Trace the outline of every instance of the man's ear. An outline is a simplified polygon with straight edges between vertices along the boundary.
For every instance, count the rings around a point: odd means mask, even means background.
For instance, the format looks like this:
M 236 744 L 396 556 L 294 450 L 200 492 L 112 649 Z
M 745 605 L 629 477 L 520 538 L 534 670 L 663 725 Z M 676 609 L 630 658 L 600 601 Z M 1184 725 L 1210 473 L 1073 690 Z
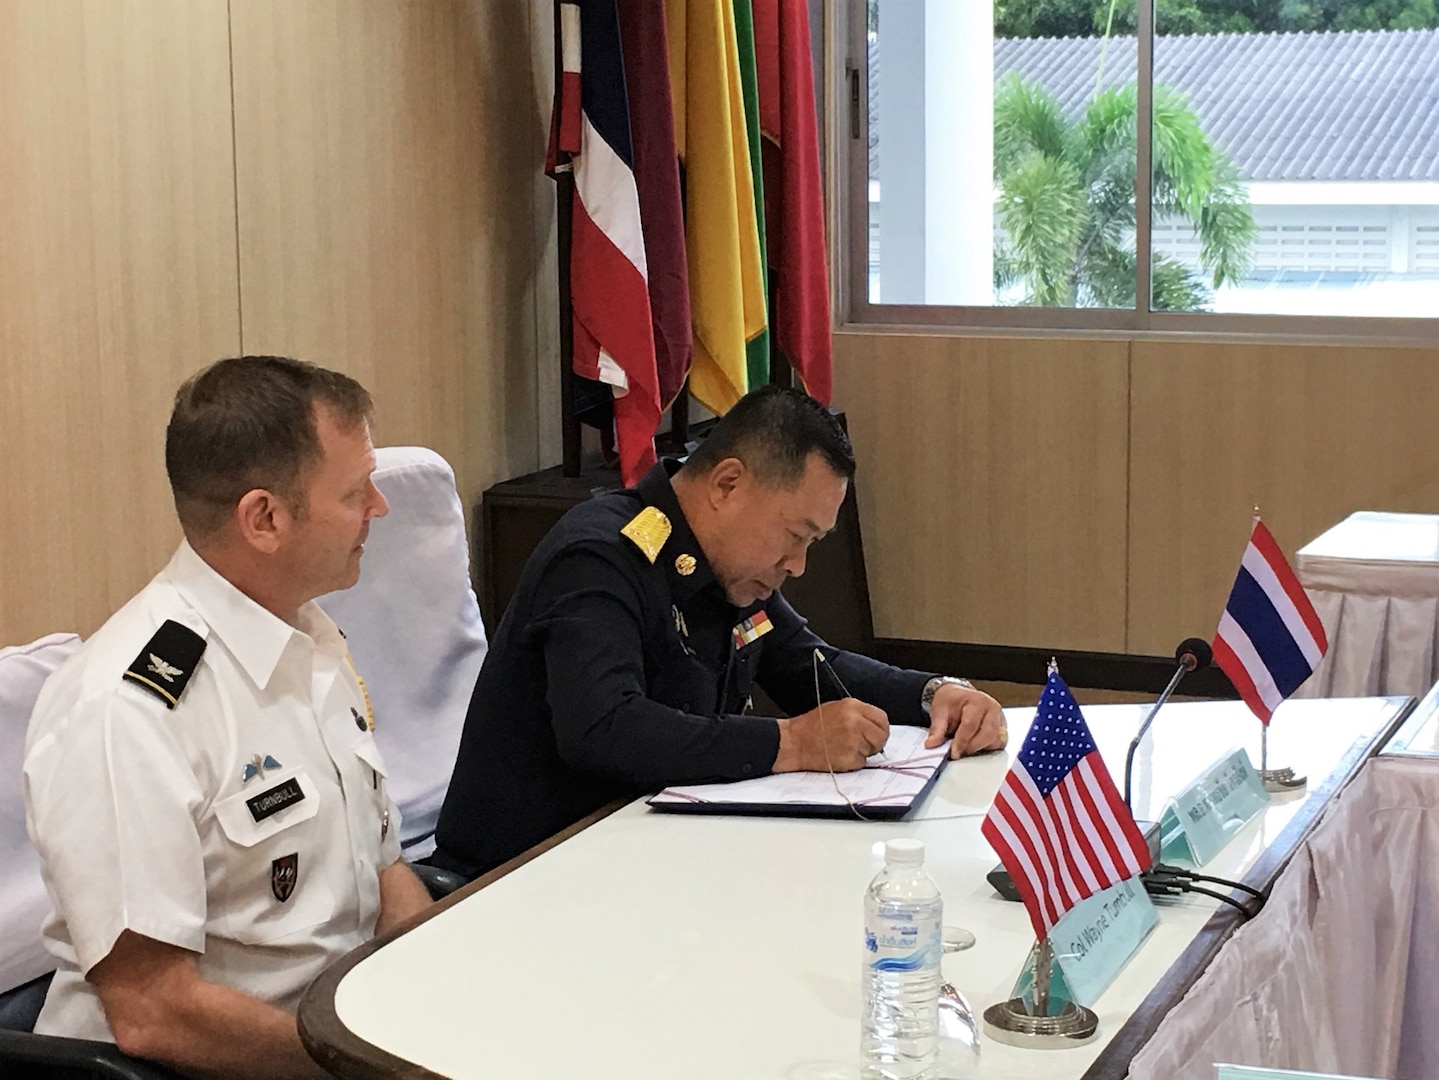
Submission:
M 294 515 L 286 502 L 270 491 L 257 488 L 246 492 L 236 504 L 234 518 L 239 534 L 250 547 L 262 554 L 273 554 L 281 545 L 293 527 Z
M 747 475 L 747 469 L 743 462 L 735 457 L 728 457 L 716 464 L 709 474 L 708 485 L 711 503 L 717 508 L 734 497 Z

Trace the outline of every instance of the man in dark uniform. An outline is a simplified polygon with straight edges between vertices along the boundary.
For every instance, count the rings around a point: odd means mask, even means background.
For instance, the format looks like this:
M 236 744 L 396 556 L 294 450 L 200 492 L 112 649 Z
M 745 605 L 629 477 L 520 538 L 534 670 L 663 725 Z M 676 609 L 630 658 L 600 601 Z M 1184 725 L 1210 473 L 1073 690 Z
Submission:
M 684 464 L 663 460 L 633 488 L 597 497 L 569 511 L 533 552 L 487 654 L 471 702 L 455 769 L 438 824 L 435 863 L 471 877 L 493 868 L 614 799 L 678 784 L 737 780 L 792 770 L 854 770 L 885 744 L 890 722 L 930 727 L 929 747 L 951 738 L 953 755 L 1003 747 L 1006 734 L 999 704 L 963 680 L 899 669 L 825 645 L 780 595 L 784 580 L 803 573 L 808 546 L 833 529 L 856 463 L 845 432 L 822 405 L 798 391 L 766 386 L 739 401 Z M 787 717 L 750 716 L 751 689 L 761 686 Z M 816 708 L 816 648 L 828 661 L 818 674 L 825 715 Z

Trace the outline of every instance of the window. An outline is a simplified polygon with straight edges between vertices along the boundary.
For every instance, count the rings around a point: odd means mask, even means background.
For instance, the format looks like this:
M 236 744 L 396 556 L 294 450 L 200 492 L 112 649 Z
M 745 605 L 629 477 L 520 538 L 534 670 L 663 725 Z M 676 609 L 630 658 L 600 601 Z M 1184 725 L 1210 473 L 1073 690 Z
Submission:
M 857 321 L 1359 335 L 1433 340 L 1439 315 L 1439 17 L 1428 0 L 1343 0 L 1264 6 L 1240 0 L 1158 0 L 1157 11 L 1116 0 L 851 0 L 845 31 L 851 115 L 848 308 Z

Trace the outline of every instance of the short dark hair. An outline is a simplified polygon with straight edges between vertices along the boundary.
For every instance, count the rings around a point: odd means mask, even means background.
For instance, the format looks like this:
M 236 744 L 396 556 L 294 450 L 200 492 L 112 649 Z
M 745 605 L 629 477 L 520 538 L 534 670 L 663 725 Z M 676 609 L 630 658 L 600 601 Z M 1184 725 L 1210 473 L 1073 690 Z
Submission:
M 823 404 L 799 390 L 768 384 L 742 397 L 715 425 L 686 462 L 685 469 L 704 474 L 728 457 L 738 458 L 766 484 L 792 488 L 803 477 L 809 457 L 817 452 L 836 475 L 849 480 L 854 475 L 856 464 L 851 444 L 842 426 Z
M 245 356 L 220 360 L 189 378 L 178 389 L 166 432 L 165 461 L 177 513 L 186 533 L 205 537 L 221 527 L 245 492 L 262 487 L 283 499 L 298 513 L 304 513 L 303 482 L 306 471 L 319 460 L 322 451 L 316 427 L 317 409 L 323 406 L 341 427 L 370 420 L 373 409 L 371 395 L 354 379 L 309 363 L 278 356 Z

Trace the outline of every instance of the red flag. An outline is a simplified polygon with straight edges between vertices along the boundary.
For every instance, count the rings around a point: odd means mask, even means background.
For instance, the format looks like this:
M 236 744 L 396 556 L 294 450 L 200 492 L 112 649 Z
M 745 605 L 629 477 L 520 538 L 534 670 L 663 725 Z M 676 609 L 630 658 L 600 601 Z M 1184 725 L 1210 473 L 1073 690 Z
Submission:
M 660 403 L 667 407 L 679 391 L 689 371 L 692 349 L 688 270 L 686 260 L 684 218 L 675 137 L 665 18 L 665 0 L 619 0 L 618 9 L 629 105 L 635 176 L 648 269 L 648 283 Z
M 810 395 L 828 405 L 832 391 L 832 347 L 824 211 L 807 0 L 752 0 L 763 147 L 765 214 L 773 312 L 770 320 L 774 346 L 790 361 Z
M 573 311 L 573 366 L 576 373 L 612 387 L 622 480 L 633 485 L 655 461 L 653 439 L 659 423 L 660 407 L 647 276 L 647 261 L 635 178 L 628 105 L 615 0 L 563 0 L 560 5 L 562 62 L 558 89 L 558 149 L 571 152 L 575 183 L 571 233 L 570 288 Z
M 1032 726 L 980 829 L 998 855 L 1023 898 L 1037 938 L 1044 939 L 1061 916 L 1082 900 L 1149 868 L 1149 847 L 1110 777 L 1072 693 L 1057 673 L 1051 672 Z

